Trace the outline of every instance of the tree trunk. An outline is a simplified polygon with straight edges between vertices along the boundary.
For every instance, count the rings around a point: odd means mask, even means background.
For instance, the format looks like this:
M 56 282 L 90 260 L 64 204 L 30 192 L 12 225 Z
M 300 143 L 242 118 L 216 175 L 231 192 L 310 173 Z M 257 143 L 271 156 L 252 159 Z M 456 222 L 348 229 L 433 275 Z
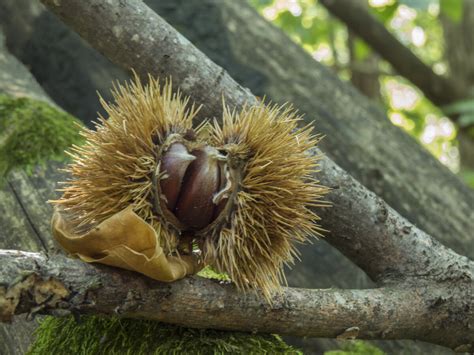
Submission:
M 243 1 L 227 1 L 205 0 L 199 1 L 167 0 L 157 1 L 149 0 L 148 4 L 180 31 L 214 61 L 225 68 L 239 82 L 248 87 L 258 96 L 265 96 L 277 102 L 292 102 L 306 117 L 307 121 L 315 121 L 316 129 L 327 135 L 322 144 L 324 152 L 366 186 L 381 196 L 408 219 L 459 252 L 474 256 L 474 242 L 471 237 L 470 231 L 474 214 L 470 206 L 474 203 L 474 191 L 470 190 L 413 139 L 392 124 L 377 107 L 338 79 L 280 31 L 263 19 Z M 69 96 L 68 102 L 74 101 L 73 96 L 78 97 L 72 87 L 67 91 L 54 80 L 56 70 L 47 59 L 37 61 L 49 53 L 53 54 L 58 61 L 72 67 L 64 81 L 71 84 L 80 80 L 82 89 L 93 93 L 98 87 L 105 94 L 116 69 L 111 69 L 111 64 L 103 59 L 96 64 L 90 55 L 91 47 L 85 47 L 82 41 L 52 20 L 49 13 L 30 16 L 36 24 L 35 32 L 20 49 L 12 43 L 12 51 L 31 67 L 34 73 L 41 73 L 41 78 L 49 78 L 48 85 L 55 94 L 52 98 Z M 89 107 L 88 112 L 96 110 L 97 101 L 87 95 L 78 95 L 82 98 L 73 105 L 64 107 L 76 114 L 78 106 Z M 13 6 L 7 9 L 6 14 L 23 11 L 22 7 Z M 83 71 L 84 62 L 97 66 L 89 71 Z M 47 37 L 48 53 L 39 51 L 46 45 L 43 39 Z M 74 59 L 65 55 L 71 50 L 75 51 Z M 15 26 L 10 31 L 23 31 Z

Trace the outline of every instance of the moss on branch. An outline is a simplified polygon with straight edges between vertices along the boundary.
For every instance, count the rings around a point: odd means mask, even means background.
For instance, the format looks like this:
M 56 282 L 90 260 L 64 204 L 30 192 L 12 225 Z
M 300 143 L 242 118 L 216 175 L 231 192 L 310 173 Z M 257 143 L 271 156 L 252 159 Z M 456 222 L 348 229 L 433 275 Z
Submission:
M 61 318 L 45 317 L 37 331 L 37 340 L 29 350 L 28 355 L 53 354 L 86 354 L 90 355 L 101 354 L 138 354 L 203 354 L 300 354 L 300 352 L 285 344 L 277 335 L 251 335 L 244 333 L 185 328 L 152 321 L 114 318 L 103 318 L 96 316 L 89 316 L 76 320 L 72 317 Z
M 71 144 L 77 144 L 82 141 L 78 128 L 82 125 L 79 121 L 67 113 L 59 110 L 44 102 L 27 98 L 14 98 L 4 95 L 0 95 L 0 183 L 13 168 L 22 168 L 30 171 L 33 166 L 45 163 L 50 160 L 62 161 L 66 159 L 64 152 Z

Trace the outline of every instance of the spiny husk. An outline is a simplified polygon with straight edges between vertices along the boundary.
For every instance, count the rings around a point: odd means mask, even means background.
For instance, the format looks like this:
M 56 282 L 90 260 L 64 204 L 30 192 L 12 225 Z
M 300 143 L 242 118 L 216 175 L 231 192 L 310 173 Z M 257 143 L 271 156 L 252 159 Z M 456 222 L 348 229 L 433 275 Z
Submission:
M 229 162 L 238 162 L 238 168 L 242 170 L 237 193 L 226 224 L 202 237 L 201 243 L 204 261 L 227 273 L 241 290 L 260 288 L 267 300 L 284 280 L 283 265 L 292 261 L 297 254 L 295 245 L 321 233 L 313 207 L 325 205 L 321 200 L 327 189 L 319 185 L 314 175 L 318 168 L 318 158 L 308 152 L 319 142 L 319 137 L 313 134 L 310 126 L 298 128 L 300 119 L 290 107 L 270 107 L 262 104 L 244 108 L 239 114 L 224 110 L 222 125 L 216 123 L 195 129 L 199 139 L 229 154 Z M 56 203 L 75 226 L 78 232 L 84 232 L 131 205 L 134 211 L 157 231 L 162 246 L 167 254 L 177 252 L 178 236 L 176 230 L 167 227 L 153 206 L 153 173 L 158 163 L 157 152 L 171 134 L 186 135 L 192 127 L 192 121 L 197 111 L 193 106 L 186 110 L 188 100 L 173 92 L 170 83 L 160 87 L 157 80 L 150 78 L 149 85 L 143 86 L 137 78 L 133 83 L 114 87 L 115 104 L 102 103 L 109 117 L 105 119 L 101 116 L 95 130 L 84 130 L 85 146 L 75 146 L 71 153 L 73 161 L 66 170 L 72 177 L 62 190 L 64 194 Z
M 192 121 L 197 111 L 193 105 L 187 110 L 188 99 L 183 99 L 180 94 L 173 94 L 171 83 L 167 83 L 161 88 L 158 81 L 150 77 L 149 85 L 143 86 L 138 79 L 129 84 L 114 86 L 113 95 L 116 104 L 106 103 L 101 97 L 101 102 L 108 115 L 107 119 L 100 115 L 96 130 L 84 129 L 82 133 L 87 142 L 81 146 L 74 146 L 70 154 L 74 162 L 65 169 L 73 178 L 64 183 L 63 196 L 55 203 L 61 207 L 63 212 L 76 227 L 77 233 L 86 231 L 132 204 L 136 213 L 159 232 L 160 242 L 168 254 L 174 251 L 177 243 L 176 232 L 163 227 L 153 209 L 153 189 L 152 176 L 157 164 L 157 147 L 164 143 L 166 137 L 173 133 L 185 135 L 188 130 L 192 128 Z
M 224 110 L 222 128 L 218 123 L 214 123 L 211 133 L 211 144 L 223 147 L 233 156 L 245 162 L 242 181 L 237 196 L 236 207 L 231 217 L 230 224 L 221 230 L 217 237 L 206 239 L 204 256 L 220 270 L 227 272 L 240 289 L 246 289 L 259 287 L 267 298 L 284 281 L 283 264 L 292 262 L 297 253 L 294 244 L 303 242 L 312 236 L 320 236 L 322 230 L 317 223 L 319 217 L 313 212 L 312 207 L 328 205 L 321 200 L 328 188 L 319 185 L 314 175 L 318 168 L 318 157 L 308 153 L 319 141 L 320 137 L 313 135 L 311 126 L 297 128 L 300 119 L 291 107 L 269 107 L 262 103 L 257 106 L 244 108 L 239 114 Z

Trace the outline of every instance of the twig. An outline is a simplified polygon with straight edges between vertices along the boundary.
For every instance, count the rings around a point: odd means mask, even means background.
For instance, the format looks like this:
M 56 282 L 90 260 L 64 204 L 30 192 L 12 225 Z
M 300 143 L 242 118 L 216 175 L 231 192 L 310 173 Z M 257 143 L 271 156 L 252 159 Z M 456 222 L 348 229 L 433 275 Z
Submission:
M 465 83 L 446 77 L 438 75 L 428 66 L 421 61 L 410 49 L 406 47 L 389 32 L 382 23 L 378 21 L 356 0 L 321 0 L 321 4 L 325 6 L 331 13 L 345 23 L 350 29 L 364 40 L 388 62 L 392 65 L 397 72 L 415 84 L 435 105 L 442 106 L 451 103 L 466 97 L 468 93 Z

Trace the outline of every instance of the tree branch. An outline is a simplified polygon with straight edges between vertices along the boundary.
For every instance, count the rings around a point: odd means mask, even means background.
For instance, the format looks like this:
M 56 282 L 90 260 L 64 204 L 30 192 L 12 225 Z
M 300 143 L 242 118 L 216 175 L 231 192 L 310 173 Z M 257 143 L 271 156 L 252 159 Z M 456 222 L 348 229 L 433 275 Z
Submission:
M 468 97 L 468 92 L 465 83 L 458 80 L 438 75 L 428 66 L 421 61 L 410 49 L 406 47 L 389 32 L 382 23 L 373 16 L 356 0 L 321 0 L 321 4 L 325 6 L 332 14 L 343 22 L 355 33 L 359 36 L 387 61 L 391 64 L 398 73 L 408 79 L 415 85 L 437 106 L 442 106 L 459 100 Z
M 467 277 L 474 281 L 474 263 L 466 257 L 458 255 L 435 240 L 401 216 L 383 200 L 367 189 L 344 171 L 333 162 L 326 158 L 321 161 L 321 171 L 317 176 L 323 184 L 332 188 L 329 198 L 333 205 L 332 209 L 321 209 L 317 211 L 330 231 L 325 239 L 359 266 L 375 281 L 381 284 L 414 278 L 428 278 L 441 281 L 447 277 L 460 278 Z
M 313 337 L 357 337 L 365 339 L 418 339 L 464 350 L 467 345 L 474 342 L 474 334 L 468 326 L 474 321 L 473 303 L 465 297 L 473 290 L 460 281 L 456 288 L 420 282 L 417 286 L 407 288 L 403 287 L 383 288 L 375 290 L 315 290 L 284 288 L 282 294 L 274 297 L 274 304 L 270 307 L 259 295 L 238 293 L 232 284 L 221 284 L 217 281 L 194 277 L 167 284 L 156 282 L 130 272 L 120 271 L 104 266 L 95 266 L 58 255 L 47 257 L 39 253 L 0 250 L 0 318 L 4 321 L 19 313 L 65 314 L 70 313 L 119 315 L 125 317 L 151 319 L 191 327 L 260 332 Z M 430 324 L 430 332 L 425 328 Z

